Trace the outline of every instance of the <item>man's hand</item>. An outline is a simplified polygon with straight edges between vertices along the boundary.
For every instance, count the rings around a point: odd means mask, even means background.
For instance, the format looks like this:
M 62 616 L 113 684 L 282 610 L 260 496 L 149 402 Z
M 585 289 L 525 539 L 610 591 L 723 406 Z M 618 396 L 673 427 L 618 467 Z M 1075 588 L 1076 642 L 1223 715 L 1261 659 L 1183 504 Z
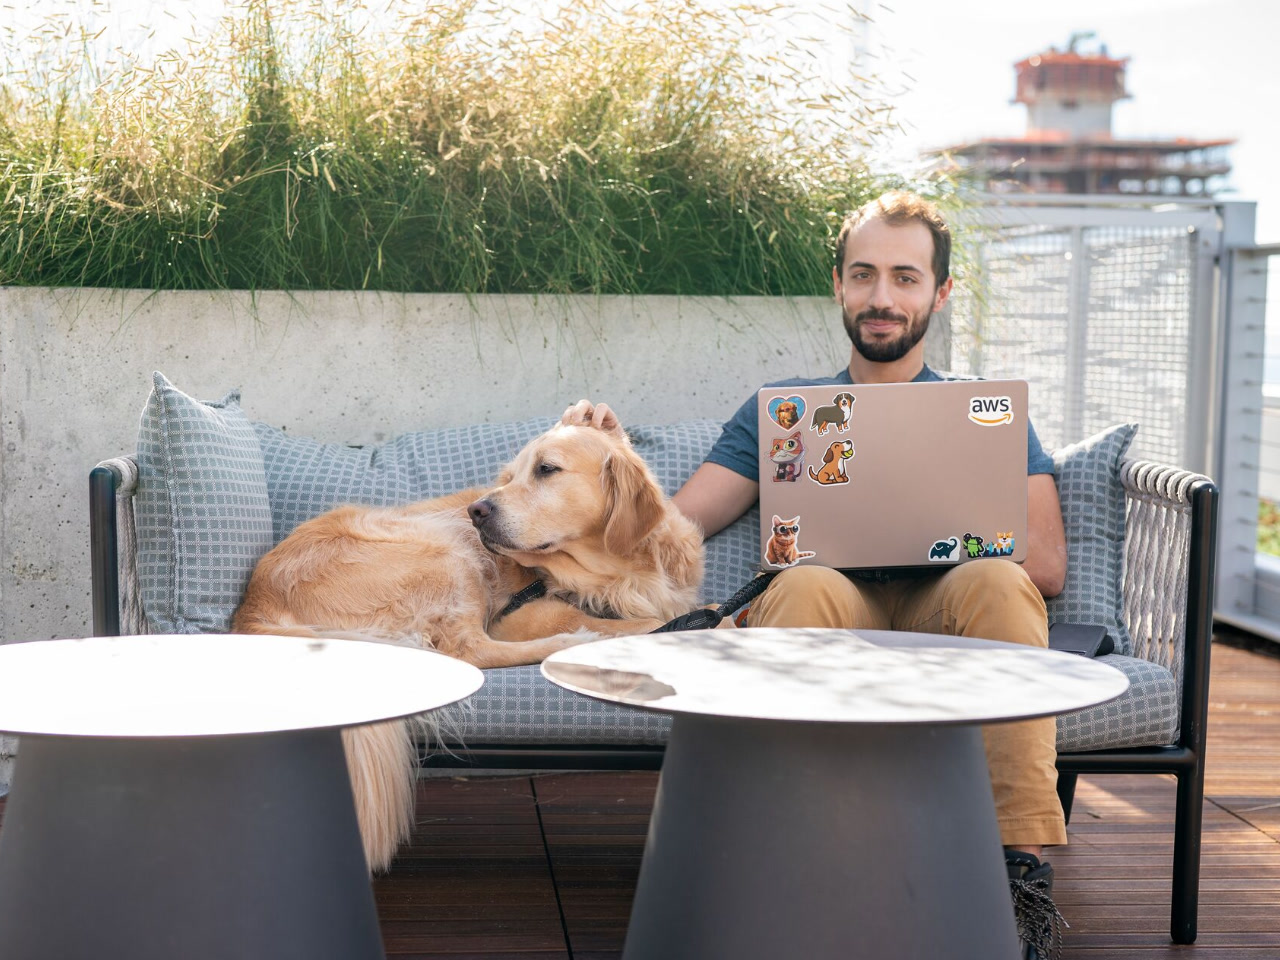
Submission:
M 593 404 L 587 399 L 582 399 L 565 410 L 559 422 L 564 425 L 589 426 L 619 437 L 625 437 L 625 434 L 616 415 L 606 404 Z

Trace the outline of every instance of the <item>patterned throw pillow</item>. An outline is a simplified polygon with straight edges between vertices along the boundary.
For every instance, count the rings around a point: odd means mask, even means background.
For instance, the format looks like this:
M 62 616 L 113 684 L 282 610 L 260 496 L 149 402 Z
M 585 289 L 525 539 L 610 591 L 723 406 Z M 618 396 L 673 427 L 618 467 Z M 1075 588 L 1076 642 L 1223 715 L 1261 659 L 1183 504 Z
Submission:
M 153 375 L 153 388 L 142 414 L 138 446 L 139 483 L 135 500 L 140 588 L 145 612 L 152 633 L 226 632 L 256 562 L 273 545 L 271 515 L 261 452 L 253 428 L 239 407 L 239 393 L 234 391 L 218 401 L 202 402 L 185 395 L 158 372 Z
M 1125 529 L 1125 493 L 1119 479 L 1119 468 L 1139 426 L 1128 423 L 1110 427 L 1092 437 L 1054 452 L 1053 456 L 1058 490 L 1062 508 L 1068 555 L 1068 568 L 1064 591 L 1047 602 L 1050 623 L 1104 624 L 1119 654 L 1129 655 L 1132 643 L 1123 619 L 1123 597 L 1122 582 Z

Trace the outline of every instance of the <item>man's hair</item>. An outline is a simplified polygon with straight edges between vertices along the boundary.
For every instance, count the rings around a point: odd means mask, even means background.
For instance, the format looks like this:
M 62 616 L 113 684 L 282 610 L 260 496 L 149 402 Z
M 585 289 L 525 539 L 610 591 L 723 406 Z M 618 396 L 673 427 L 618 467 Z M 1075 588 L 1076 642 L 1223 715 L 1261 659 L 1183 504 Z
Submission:
M 843 270 L 847 239 L 852 230 L 868 219 L 879 219 L 893 226 L 900 226 L 919 221 L 928 228 L 932 237 L 933 247 L 932 267 L 937 286 L 941 286 L 948 279 L 951 248 L 951 234 L 948 226 L 936 206 L 928 200 L 910 192 L 894 190 L 864 204 L 845 218 L 837 238 L 835 258 L 835 267 L 838 272 Z

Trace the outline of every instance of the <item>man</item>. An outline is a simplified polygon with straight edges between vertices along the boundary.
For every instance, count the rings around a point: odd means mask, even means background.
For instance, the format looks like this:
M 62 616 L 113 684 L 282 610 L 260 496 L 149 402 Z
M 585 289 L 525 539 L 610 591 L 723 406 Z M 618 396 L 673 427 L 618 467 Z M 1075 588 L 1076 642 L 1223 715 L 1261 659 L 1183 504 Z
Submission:
M 1065 536 L 1052 463 L 1028 423 L 1028 553 L 1022 566 L 1003 559 L 966 563 L 940 573 L 847 575 L 819 566 L 796 566 L 781 572 L 748 611 L 748 626 L 804 626 L 910 630 L 987 638 L 1046 647 L 1048 630 L 1044 600 L 1061 592 L 1066 574 Z M 924 363 L 924 336 L 932 314 L 945 305 L 954 286 L 949 273 L 951 237 L 935 206 L 914 195 L 894 191 L 868 203 L 847 218 L 838 237 L 832 284 L 852 346 L 849 366 L 830 378 L 785 381 L 767 386 L 916 382 L 943 379 Z M 1043 955 L 1052 949 L 1052 920 L 1030 917 L 1024 903 L 1033 899 L 1050 911 L 1051 867 L 1039 860 L 1043 846 L 1066 843 L 1065 823 L 1056 792 L 1055 719 L 1049 718 L 983 729 L 1000 829 L 1019 916 L 1019 934 Z M 726 425 L 706 460 L 673 497 L 679 509 L 700 524 L 709 538 L 753 506 L 758 496 L 757 400 L 753 394 Z

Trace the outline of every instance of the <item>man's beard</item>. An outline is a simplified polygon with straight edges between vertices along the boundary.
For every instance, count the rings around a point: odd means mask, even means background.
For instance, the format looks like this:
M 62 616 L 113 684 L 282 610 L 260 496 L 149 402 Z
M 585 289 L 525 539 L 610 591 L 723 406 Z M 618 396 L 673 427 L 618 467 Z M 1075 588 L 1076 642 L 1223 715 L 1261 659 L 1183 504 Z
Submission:
M 928 312 L 906 318 L 905 326 L 896 338 L 887 340 L 876 340 L 863 335 L 863 321 L 886 320 L 903 322 L 904 316 L 887 310 L 867 309 L 851 318 L 842 306 L 842 316 L 845 329 L 854 347 L 861 356 L 871 362 L 890 363 L 901 359 L 925 336 L 932 315 Z

